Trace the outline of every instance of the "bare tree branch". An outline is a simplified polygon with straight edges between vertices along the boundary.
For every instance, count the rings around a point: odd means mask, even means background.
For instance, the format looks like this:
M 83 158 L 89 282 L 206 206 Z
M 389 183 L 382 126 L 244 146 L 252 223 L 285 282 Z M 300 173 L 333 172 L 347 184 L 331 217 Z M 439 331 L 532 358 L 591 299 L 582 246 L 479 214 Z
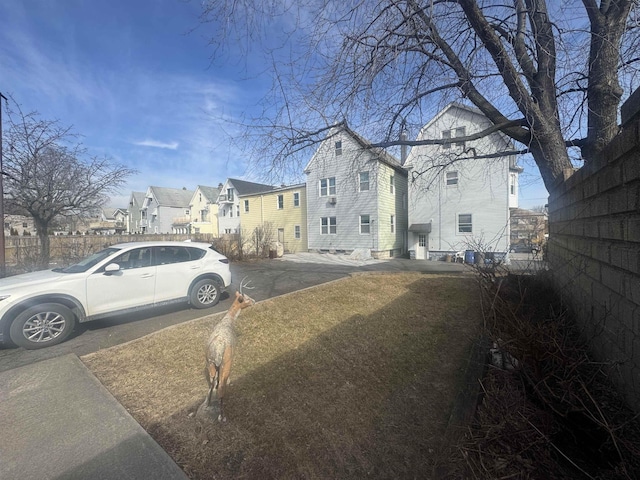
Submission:
M 40 267 L 47 268 L 49 260 L 49 228 L 58 216 L 81 216 L 93 213 L 108 200 L 107 194 L 123 186 L 126 180 L 135 170 L 115 163 L 107 157 L 89 157 L 70 127 L 61 126 L 58 121 L 42 120 L 35 111 L 25 115 L 14 101 L 15 111 L 6 105 L 9 128 L 3 140 L 7 146 L 3 151 L 6 203 L 10 210 L 32 216 L 41 245 Z

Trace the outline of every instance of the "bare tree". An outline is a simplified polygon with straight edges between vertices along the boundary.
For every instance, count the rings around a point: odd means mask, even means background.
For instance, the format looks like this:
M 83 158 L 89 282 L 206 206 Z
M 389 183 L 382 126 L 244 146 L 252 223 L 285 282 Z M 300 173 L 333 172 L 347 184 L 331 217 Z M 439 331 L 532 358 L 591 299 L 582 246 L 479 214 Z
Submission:
M 387 0 L 278 2 L 246 0 L 204 0 L 201 22 L 215 24 L 217 34 L 211 40 L 217 56 L 231 43 L 243 53 L 261 46 L 273 65 L 274 87 L 261 115 L 238 122 L 248 128 L 239 138 L 253 139 L 256 157 L 267 163 L 260 168 L 273 175 L 283 171 L 300 152 L 322 140 L 330 128 L 345 121 L 374 140 L 372 147 L 422 144 L 415 141 L 398 141 L 403 125 L 416 131 L 444 104 L 458 96 L 473 104 L 495 124 L 484 135 L 500 130 L 514 141 L 517 147 L 513 153 L 531 153 L 548 189 L 577 161 L 592 160 L 617 132 L 617 110 L 625 92 L 637 85 L 638 33 L 637 0 L 592 0 L 553 2 L 542 0 Z M 442 143 L 441 138 L 425 142 Z
M 61 217 L 86 216 L 102 206 L 108 201 L 108 194 L 117 190 L 135 170 L 115 163 L 108 158 L 89 156 L 70 127 L 64 127 L 56 120 L 43 120 L 35 112 L 24 114 L 16 103 L 14 110 L 6 106 L 9 127 L 5 133 L 3 155 L 3 170 L 7 208 L 14 212 L 28 215 L 33 218 L 41 248 L 38 264 L 42 269 L 48 266 L 50 253 L 49 230 L 55 220 Z

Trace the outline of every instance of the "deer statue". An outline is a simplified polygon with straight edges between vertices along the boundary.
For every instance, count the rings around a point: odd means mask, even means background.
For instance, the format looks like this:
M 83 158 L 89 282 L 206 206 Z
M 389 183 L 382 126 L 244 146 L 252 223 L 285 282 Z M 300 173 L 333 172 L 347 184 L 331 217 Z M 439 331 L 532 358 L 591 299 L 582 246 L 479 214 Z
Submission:
M 245 283 L 246 276 L 240 283 L 239 291 L 236 292 L 234 301 L 226 314 L 214 328 L 206 344 L 205 353 L 206 362 L 205 369 L 205 376 L 210 387 L 203 407 L 208 408 L 212 407 L 214 393 L 219 405 L 218 422 L 226 422 L 223 410 L 223 400 L 232 365 L 236 341 L 236 333 L 234 329 L 234 323 L 243 309 L 254 305 L 255 301 L 243 292 L 243 288 L 250 289 L 249 282 Z

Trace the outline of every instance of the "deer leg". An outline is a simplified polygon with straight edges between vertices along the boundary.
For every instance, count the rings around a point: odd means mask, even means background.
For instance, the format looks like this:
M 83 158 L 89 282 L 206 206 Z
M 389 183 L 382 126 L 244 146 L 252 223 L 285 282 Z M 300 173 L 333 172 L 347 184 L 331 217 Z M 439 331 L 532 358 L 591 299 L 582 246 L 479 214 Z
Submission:
M 223 356 L 223 360 L 218 372 L 217 396 L 219 400 L 220 408 L 220 413 L 217 421 L 225 422 L 226 420 L 223 409 L 223 401 L 232 365 L 233 351 L 232 347 L 230 346 L 225 349 Z
M 207 363 L 206 370 L 207 380 L 210 387 L 206 399 L 206 404 L 209 408 L 211 406 L 213 390 L 216 389 L 216 384 L 219 378 L 219 369 L 214 365 Z

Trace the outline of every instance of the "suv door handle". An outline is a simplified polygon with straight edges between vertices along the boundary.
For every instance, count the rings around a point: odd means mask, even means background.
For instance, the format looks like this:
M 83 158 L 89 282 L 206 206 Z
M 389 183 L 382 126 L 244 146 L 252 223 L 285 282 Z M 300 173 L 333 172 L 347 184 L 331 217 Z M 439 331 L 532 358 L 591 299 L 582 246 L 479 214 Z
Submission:
M 141 278 L 149 278 L 153 277 L 153 274 L 149 273 L 146 273 L 141 275 Z

